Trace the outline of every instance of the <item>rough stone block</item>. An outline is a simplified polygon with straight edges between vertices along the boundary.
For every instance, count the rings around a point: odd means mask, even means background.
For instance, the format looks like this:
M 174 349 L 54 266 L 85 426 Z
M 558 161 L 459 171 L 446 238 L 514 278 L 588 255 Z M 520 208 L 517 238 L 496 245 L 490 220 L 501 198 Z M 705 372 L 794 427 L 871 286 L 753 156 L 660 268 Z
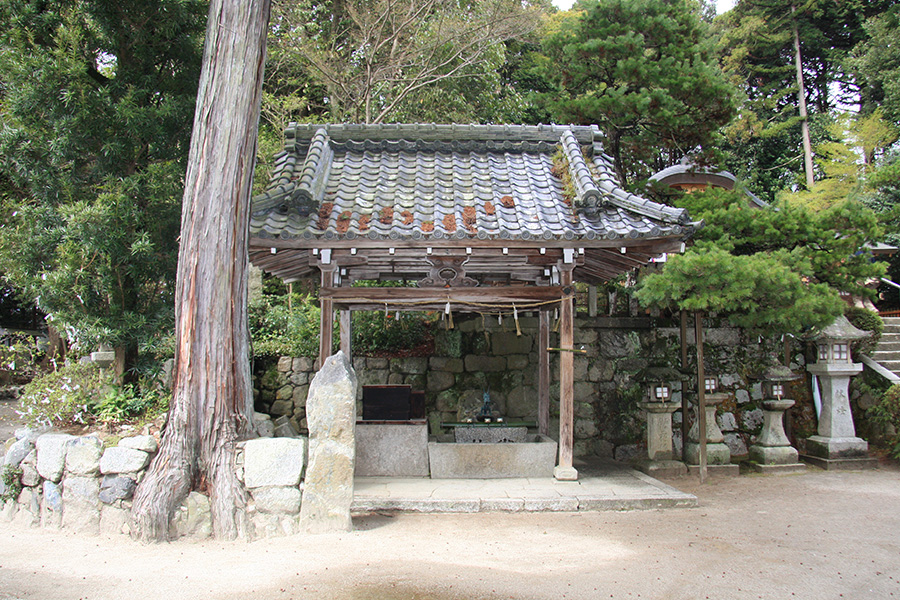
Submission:
M 519 336 L 515 331 L 509 332 L 496 332 L 491 335 L 492 351 L 493 355 L 527 354 L 531 352 L 534 346 L 534 338 L 530 335 L 523 335 Z
M 390 370 L 390 360 L 386 358 L 380 358 L 370 357 L 366 359 L 366 368 L 370 370 Z
M 129 477 L 115 475 L 107 475 L 102 478 L 98 495 L 99 501 L 105 504 L 112 504 L 118 500 L 132 499 L 136 485 L 135 480 Z
M 468 444 L 429 442 L 428 446 L 431 474 L 433 479 L 446 478 L 498 478 L 551 477 L 556 460 L 557 443 L 551 439 L 543 436 L 535 436 L 534 440 L 523 443 Z
M 251 535 L 252 539 L 260 539 L 280 537 L 295 535 L 299 530 L 297 516 L 273 514 L 256 513 L 252 515 L 251 520 L 252 531 Z
M 740 405 L 750 403 L 750 394 L 748 390 L 742 389 L 736 389 L 735 392 L 735 399 L 736 403 Z
M 134 473 L 143 469 L 149 464 L 150 456 L 147 452 L 125 447 L 114 447 L 106 449 L 100 460 L 100 473 L 105 474 Z
M 77 477 L 69 476 L 64 479 L 62 496 L 63 504 L 62 526 L 78 533 L 95 535 L 99 533 L 100 516 L 99 501 L 99 480 L 92 477 Z
M 35 446 L 34 438 L 24 437 L 15 441 L 8 449 L 5 456 L 4 464 L 13 467 L 18 467 L 23 460 L 32 452 Z
M 301 498 L 301 491 L 296 487 L 286 487 L 279 486 L 275 487 L 262 487 L 251 490 L 251 495 L 255 503 L 256 508 L 259 512 L 267 514 L 296 514 L 300 512 Z
M 451 388 L 455 383 L 455 375 L 451 373 L 439 371 L 432 371 L 428 373 L 427 378 L 426 391 L 433 392 L 440 392 Z
M 428 369 L 428 359 L 425 357 L 409 357 L 405 358 L 392 359 L 390 363 L 392 373 L 401 373 L 407 375 L 425 374 Z
M 307 384 L 309 380 L 309 374 L 306 372 L 293 372 L 289 378 L 290 383 L 295 386 L 298 386 Z
M 510 371 L 519 371 L 524 370 L 528 368 L 530 363 L 529 356 L 527 355 L 511 355 L 507 357 L 507 366 Z
M 284 416 L 293 414 L 294 405 L 293 400 L 290 399 L 286 400 L 280 400 L 273 403 L 270 409 L 271 414 L 274 415 Z
M 723 413 L 717 416 L 717 420 L 719 428 L 724 432 L 735 431 L 738 429 L 737 421 L 733 413 L 727 412 L 728 413 Z
M 69 440 L 67 445 L 65 463 L 66 472 L 71 475 L 82 476 L 96 476 L 99 472 L 100 458 L 103 450 L 102 443 L 97 437 L 91 436 L 85 436 Z
M 280 438 L 261 438 L 247 441 L 243 443 L 243 469 L 245 486 L 249 489 L 270 486 L 291 486 L 295 487 L 299 484 L 304 465 L 304 460 L 306 452 L 306 440 L 301 438 L 278 437 Z
M 30 487 L 34 487 L 39 485 L 41 481 L 40 475 L 35 467 L 34 463 L 23 462 L 20 465 L 22 469 L 22 474 L 21 479 L 23 486 Z
M 610 358 L 622 358 L 630 356 L 634 354 L 638 347 L 638 340 L 637 336 L 627 332 L 615 330 L 605 330 L 600 332 L 599 342 L 601 355 Z
M 47 528 L 58 528 L 61 526 L 63 505 L 62 494 L 59 486 L 55 483 L 46 479 L 43 484 L 43 490 L 41 506 L 41 526 Z
M 140 435 L 138 436 L 132 436 L 121 439 L 117 446 L 143 451 L 149 453 L 155 453 L 158 449 L 158 442 L 152 435 Z
M 507 367 L 506 358 L 501 356 L 485 356 L 467 355 L 464 360 L 466 371 L 473 372 L 498 372 L 505 371 Z
M 288 384 L 281 387 L 277 390 L 275 395 L 276 401 L 292 400 L 293 394 L 294 389 L 292 385 Z
M 36 466 L 38 473 L 45 479 L 58 484 L 62 476 L 65 465 L 65 456 L 68 442 L 75 437 L 67 434 L 44 434 L 37 438 L 35 443 L 37 452 L 37 462 Z
M 305 407 L 307 397 L 308 393 L 308 385 L 305 384 L 294 388 L 291 399 L 295 412 L 298 409 Z
M 211 534 L 211 515 L 209 498 L 195 491 L 190 493 L 176 512 L 173 521 L 173 527 L 177 536 L 188 536 L 196 538 L 208 538 Z
M 313 371 L 313 360 L 307 357 L 292 358 L 292 371 L 295 373 L 299 373 L 301 372 L 308 373 Z
M 284 356 L 279 358 L 277 365 L 277 369 L 279 372 L 286 373 L 291 371 L 292 369 L 293 358 L 291 357 Z
M 724 442 L 728 447 L 733 457 L 734 456 L 744 456 L 748 454 L 748 449 L 745 441 L 742 436 L 736 433 L 726 433 L 724 436 Z
M 107 506 L 103 505 L 100 510 L 100 521 L 99 525 L 100 533 L 106 535 L 128 535 L 130 532 L 130 509 L 114 506 Z
M 462 359 L 458 358 L 438 357 L 432 357 L 429 362 L 430 369 L 434 371 L 443 371 L 453 373 L 462 373 L 464 370 L 464 363 Z
M 751 431 L 758 429 L 762 426 L 764 419 L 764 414 L 762 410 L 757 408 L 758 409 L 747 410 L 743 411 L 741 417 L 744 428 Z

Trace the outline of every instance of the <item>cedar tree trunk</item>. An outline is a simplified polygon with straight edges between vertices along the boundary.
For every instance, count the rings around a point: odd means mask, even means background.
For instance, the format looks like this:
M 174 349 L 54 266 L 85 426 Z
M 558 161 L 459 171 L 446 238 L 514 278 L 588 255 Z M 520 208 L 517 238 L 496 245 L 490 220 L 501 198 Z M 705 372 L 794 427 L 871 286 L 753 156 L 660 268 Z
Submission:
M 249 433 L 252 411 L 247 313 L 249 200 L 254 166 L 270 0 L 211 0 L 202 69 L 184 192 L 176 294 L 176 359 L 173 401 L 161 446 L 137 490 L 132 509 L 132 536 L 147 541 L 167 541 L 174 512 L 187 494 L 194 489 L 210 494 L 213 535 L 226 540 L 246 536 L 246 493 L 234 472 L 235 443 Z

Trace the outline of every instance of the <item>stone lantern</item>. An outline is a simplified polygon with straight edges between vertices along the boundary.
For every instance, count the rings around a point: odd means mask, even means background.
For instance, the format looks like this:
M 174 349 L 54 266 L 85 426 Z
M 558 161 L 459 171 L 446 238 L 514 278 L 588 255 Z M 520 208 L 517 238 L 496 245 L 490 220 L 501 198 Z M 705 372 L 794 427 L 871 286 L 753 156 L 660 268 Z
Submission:
M 797 450 L 792 447 L 784 429 L 783 420 L 785 411 L 795 404 L 794 400 L 786 398 L 786 383 L 800 378 L 784 365 L 769 367 L 761 377 L 764 399 L 762 403 L 764 414 L 764 419 L 762 431 L 756 442 L 750 446 L 749 455 L 752 467 L 758 472 L 795 472 L 805 470 L 805 465 L 799 462 Z
M 731 455 L 730 450 L 724 442 L 724 436 L 719 428 L 715 417 L 717 406 L 728 398 L 728 394 L 718 392 L 718 378 L 714 376 L 705 376 L 704 381 L 704 390 L 706 417 L 706 447 L 708 468 L 713 468 L 728 474 L 737 474 L 739 467 L 731 464 Z M 700 422 L 699 417 L 693 424 L 689 432 L 685 448 L 685 459 L 688 465 L 700 465 Z
M 115 352 L 113 348 L 106 344 L 100 344 L 98 351 L 92 352 L 90 356 L 92 362 L 96 363 L 102 370 L 108 368 L 115 362 Z
M 850 343 L 868 337 L 869 333 L 855 328 L 844 316 L 840 316 L 816 335 L 807 338 L 817 345 L 817 362 L 807 366 L 807 370 L 819 379 L 822 403 L 817 434 L 807 439 L 806 449 L 808 461 L 824 468 L 838 468 L 851 460 L 859 466 L 868 461 L 868 446 L 866 441 L 856 436 L 849 400 L 849 379 L 863 370 L 862 364 L 852 362 Z
M 636 467 L 648 474 L 663 475 L 680 475 L 688 472 L 685 464 L 675 459 L 675 454 L 673 449 L 672 414 L 680 408 L 680 403 L 671 402 L 673 387 L 684 377 L 679 371 L 665 366 L 650 366 L 638 373 L 633 380 L 644 385 L 645 399 L 639 406 L 646 411 L 647 419 L 647 457 L 636 462 Z

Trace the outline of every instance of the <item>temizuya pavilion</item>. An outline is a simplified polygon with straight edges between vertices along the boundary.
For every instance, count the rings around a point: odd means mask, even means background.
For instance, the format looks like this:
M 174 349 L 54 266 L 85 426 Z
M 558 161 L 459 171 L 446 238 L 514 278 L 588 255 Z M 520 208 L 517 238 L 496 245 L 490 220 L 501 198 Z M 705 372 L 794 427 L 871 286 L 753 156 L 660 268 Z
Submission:
M 288 282 L 319 274 L 321 311 L 320 364 L 330 353 L 335 309 L 340 311 L 341 347 L 349 355 L 350 310 L 435 310 L 456 312 L 535 311 L 540 312 L 538 429 L 547 436 L 550 420 L 550 314 L 558 307 L 560 323 L 560 415 L 558 479 L 577 479 L 573 458 L 573 352 L 573 282 L 602 283 L 668 252 L 679 251 L 698 226 L 684 210 L 667 207 L 625 192 L 615 181 L 610 158 L 603 154 L 596 127 L 557 126 L 400 124 L 396 125 L 291 125 L 286 132 L 285 150 L 277 155 L 271 186 L 252 201 L 250 262 Z M 356 280 L 401 280 L 417 282 L 417 288 L 350 287 Z

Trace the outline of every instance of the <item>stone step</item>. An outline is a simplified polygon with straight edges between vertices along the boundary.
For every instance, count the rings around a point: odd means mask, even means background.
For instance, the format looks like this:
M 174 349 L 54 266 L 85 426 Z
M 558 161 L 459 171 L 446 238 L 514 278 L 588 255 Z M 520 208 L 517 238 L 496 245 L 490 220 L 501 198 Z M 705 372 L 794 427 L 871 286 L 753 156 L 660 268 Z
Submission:
M 885 351 L 878 349 L 871 354 L 871 358 L 877 362 L 881 363 L 890 362 L 900 362 L 900 351 Z
M 900 333 L 900 323 L 894 324 L 885 323 L 883 329 L 883 335 L 886 334 Z
M 875 348 L 875 352 L 896 352 L 900 351 L 900 340 L 896 341 L 880 341 Z
M 882 317 L 882 319 L 886 326 L 888 324 L 893 324 L 900 325 L 900 317 Z

